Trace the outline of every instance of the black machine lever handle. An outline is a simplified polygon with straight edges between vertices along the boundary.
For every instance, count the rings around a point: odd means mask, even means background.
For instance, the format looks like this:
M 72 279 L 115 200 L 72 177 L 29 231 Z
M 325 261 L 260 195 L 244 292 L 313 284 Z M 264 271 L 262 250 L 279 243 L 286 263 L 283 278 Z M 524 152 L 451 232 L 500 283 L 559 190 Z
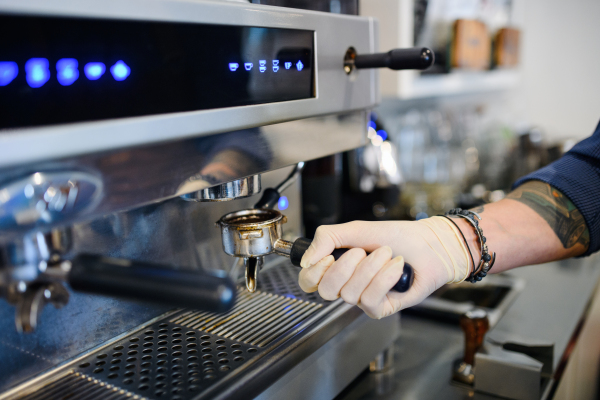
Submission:
M 386 53 L 366 54 L 358 54 L 350 52 L 346 55 L 345 62 L 345 67 L 350 69 L 387 68 L 394 70 L 426 70 L 434 64 L 435 56 L 431 49 L 423 47 L 424 48 L 416 48 L 394 49 Z
M 71 262 L 71 268 L 68 274 L 68 282 L 74 290 L 104 295 L 171 305 L 177 307 L 186 307 L 215 312 L 224 312 L 229 310 L 234 306 L 236 295 L 236 287 L 232 279 L 223 273 L 211 273 L 204 271 L 187 271 L 170 269 L 164 266 L 148 263 L 83 254 L 75 257 Z
M 412 285 L 414 280 L 414 270 L 411 265 L 405 262 L 403 272 L 400 278 L 392 289 L 401 293 L 408 291 Z M 300 266 L 300 262 L 304 254 L 312 242 L 310 239 L 300 238 L 293 243 L 290 255 L 291 263 L 296 266 Z M 332 254 L 337 261 L 348 249 L 343 248 L 334 250 Z

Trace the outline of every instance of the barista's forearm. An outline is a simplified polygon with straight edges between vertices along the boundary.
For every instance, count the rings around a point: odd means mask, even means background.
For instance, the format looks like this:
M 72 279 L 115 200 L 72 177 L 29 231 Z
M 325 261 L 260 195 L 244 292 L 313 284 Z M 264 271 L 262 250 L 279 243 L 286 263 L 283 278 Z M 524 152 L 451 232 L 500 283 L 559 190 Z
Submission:
M 589 231 L 582 216 L 569 199 L 551 186 L 539 181 L 530 181 L 520 186 L 508 195 L 506 199 L 474 209 L 483 218 L 480 222 L 490 250 L 497 253 L 497 259 L 491 271 L 496 273 L 516 267 L 547 262 L 583 254 L 589 246 Z M 467 239 L 477 265 L 480 257 L 479 246 L 474 230 L 464 219 L 456 220 Z

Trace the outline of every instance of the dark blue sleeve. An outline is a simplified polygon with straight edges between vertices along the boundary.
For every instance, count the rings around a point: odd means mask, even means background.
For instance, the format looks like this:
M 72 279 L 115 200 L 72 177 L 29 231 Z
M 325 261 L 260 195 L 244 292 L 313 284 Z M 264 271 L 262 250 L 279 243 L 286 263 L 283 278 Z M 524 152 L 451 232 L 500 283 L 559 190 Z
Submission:
M 513 186 L 513 188 L 531 180 L 538 180 L 553 186 L 569 198 L 581 213 L 584 218 L 590 233 L 590 245 L 588 251 L 582 256 L 586 256 L 600 249 L 600 122 L 594 133 L 588 138 L 578 143 L 558 160 L 539 170 L 518 180 Z

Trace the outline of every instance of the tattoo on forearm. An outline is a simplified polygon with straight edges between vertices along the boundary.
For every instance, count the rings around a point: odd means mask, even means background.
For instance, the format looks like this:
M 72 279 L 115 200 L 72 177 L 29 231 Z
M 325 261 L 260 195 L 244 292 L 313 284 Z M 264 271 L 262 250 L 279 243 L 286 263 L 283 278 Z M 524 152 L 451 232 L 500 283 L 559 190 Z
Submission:
M 521 202 L 531 208 L 547 222 L 556 234 L 565 249 L 571 248 L 578 244 L 582 245 L 586 250 L 589 246 L 589 231 L 582 215 L 572 202 L 558 190 L 547 184 L 540 181 L 530 181 L 516 188 L 514 191 L 507 195 L 507 198 Z
M 472 211 L 478 213 L 482 213 L 484 210 L 484 205 L 481 205 L 471 210 Z

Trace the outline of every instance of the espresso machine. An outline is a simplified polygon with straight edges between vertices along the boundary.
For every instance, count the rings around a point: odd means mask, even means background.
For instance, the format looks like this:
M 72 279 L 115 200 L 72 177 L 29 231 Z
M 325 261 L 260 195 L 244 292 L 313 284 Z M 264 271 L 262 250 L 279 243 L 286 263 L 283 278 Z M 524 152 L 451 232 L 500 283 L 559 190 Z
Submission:
M 400 331 L 397 317 L 374 321 L 340 299 L 331 303 L 299 289 L 293 248 L 302 234 L 301 162 L 363 146 L 366 142 L 368 113 L 379 101 L 377 68 L 424 69 L 434 62 L 429 49 L 402 49 L 378 54 L 378 21 L 368 18 L 228 1 L 142 0 L 70 1 L 0 0 L 0 149 L 0 356 L 0 399 L 84 399 L 333 398 L 372 362 L 375 369 Z M 265 215 L 258 223 L 277 221 L 273 248 L 254 252 L 253 246 L 228 247 L 226 227 L 237 226 L 232 237 L 255 244 L 273 229 L 239 229 L 239 222 Z M 409 266 L 399 288 L 404 291 L 411 285 Z

